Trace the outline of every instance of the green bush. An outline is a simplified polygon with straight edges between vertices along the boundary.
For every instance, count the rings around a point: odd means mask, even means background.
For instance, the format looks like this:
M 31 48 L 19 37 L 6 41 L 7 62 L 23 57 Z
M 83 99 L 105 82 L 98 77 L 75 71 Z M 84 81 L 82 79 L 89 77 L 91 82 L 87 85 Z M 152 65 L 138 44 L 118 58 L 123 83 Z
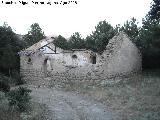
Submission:
M 10 88 L 10 87 L 6 82 L 2 81 L 0 81 L 0 91 L 7 92 L 9 92 Z
M 9 78 L 0 73 L 0 91 L 7 92 L 9 92 L 10 88 L 9 83 Z
M 9 103 L 10 106 L 16 106 L 14 107 L 18 108 L 18 110 L 22 111 L 26 110 L 26 108 L 31 98 L 29 94 L 29 93 L 32 91 L 28 89 L 23 87 L 19 87 L 18 89 L 11 90 L 11 91 L 7 93 L 7 96 Z

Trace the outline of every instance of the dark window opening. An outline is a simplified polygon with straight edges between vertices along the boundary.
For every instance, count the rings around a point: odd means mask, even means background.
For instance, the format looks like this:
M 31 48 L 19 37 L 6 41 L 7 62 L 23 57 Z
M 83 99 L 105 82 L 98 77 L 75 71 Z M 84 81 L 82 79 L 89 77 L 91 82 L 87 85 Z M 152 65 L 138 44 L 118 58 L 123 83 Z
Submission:
M 77 55 L 73 55 L 72 57 L 73 59 L 77 59 Z
M 96 64 L 96 56 L 93 56 L 92 59 L 92 64 Z
M 47 63 L 48 59 L 45 59 L 43 64 L 44 72 L 44 76 L 47 77 Z
M 31 58 L 28 58 L 28 63 L 32 62 L 31 61 Z

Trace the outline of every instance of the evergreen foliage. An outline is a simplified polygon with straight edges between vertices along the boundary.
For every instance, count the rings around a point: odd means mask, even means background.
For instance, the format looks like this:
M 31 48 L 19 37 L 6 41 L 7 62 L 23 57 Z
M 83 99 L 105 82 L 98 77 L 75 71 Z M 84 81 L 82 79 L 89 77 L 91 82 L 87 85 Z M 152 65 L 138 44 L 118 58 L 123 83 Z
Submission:
M 69 49 L 68 42 L 67 41 L 63 36 L 59 35 L 56 39 L 55 37 L 54 43 L 56 46 L 61 48 L 65 50 Z
M 119 31 L 123 31 L 124 32 L 129 36 L 132 41 L 133 42 L 138 46 L 136 47 L 140 47 L 139 41 L 138 36 L 139 38 L 140 27 L 138 27 L 138 23 L 136 19 L 134 17 L 129 21 L 127 20 L 124 24 L 124 25 L 119 28 Z
M 150 19 L 151 19 L 154 20 L 152 19 L 159 20 L 160 20 L 160 1 L 158 0 L 153 0 L 150 8 L 151 8 L 149 12 Z
M 30 46 L 36 43 L 40 40 L 44 39 L 45 37 L 44 33 L 40 27 L 38 23 L 35 23 L 31 25 L 30 28 L 30 29 L 26 35 L 25 34 L 23 38 L 24 40 L 25 41 L 27 42 L 27 46 Z
M 85 48 L 85 42 L 83 38 L 82 38 L 80 33 L 78 32 L 74 32 L 76 33 L 72 33 L 74 34 L 70 36 L 72 37 L 69 38 L 68 45 L 70 46 L 67 46 L 71 49 L 81 49 Z
M 139 37 L 141 48 L 143 60 L 142 58 L 143 65 L 142 63 L 144 69 L 145 68 L 160 68 L 160 26 L 159 22 L 155 20 L 151 20 L 148 15 L 143 19 L 142 24 L 143 26 L 142 27 L 139 34 Z
M 4 26 L 0 26 L 0 72 L 1 72 L 11 77 L 12 70 L 16 70 L 19 71 L 19 56 L 17 54 L 20 50 L 24 48 L 24 42 L 18 38 L 18 36 L 12 31 L 11 27 L 6 24 L 2 25 Z
M 116 32 L 112 26 L 107 22 L 106 21 L 105 19 L 104 21 L 100 21 L 95 28 L 95 32 L 94 30 L 91 35 L 86 37 L 86 48 L 89 49 L 90 49 L 96 52 L 101 53 L 105 50 L 106 46 L 111 38 L 116 34 Z

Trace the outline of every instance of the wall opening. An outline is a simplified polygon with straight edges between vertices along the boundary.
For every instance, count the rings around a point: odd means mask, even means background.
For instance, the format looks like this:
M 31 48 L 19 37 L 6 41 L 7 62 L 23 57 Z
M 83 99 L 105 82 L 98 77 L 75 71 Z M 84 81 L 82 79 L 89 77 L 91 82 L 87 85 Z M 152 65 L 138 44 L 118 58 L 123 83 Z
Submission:
M 77 55 L 72 55 L 72 57 L 73 59 L 77 59 Z
M 27 61 L 27 64 L 32 64 L 32 59 L 29 57 Z
M 28 63 L 32 62 L 31 61 L 31 58 L 28 58 Z
M 91 62 L 92 64 L 96 64 L 96 56 L 92 56 L 91 58 Z
M 45 59 L 43 65 L 44 72 L 44 76 L 47 77 L 47 65 L 48 59 Z

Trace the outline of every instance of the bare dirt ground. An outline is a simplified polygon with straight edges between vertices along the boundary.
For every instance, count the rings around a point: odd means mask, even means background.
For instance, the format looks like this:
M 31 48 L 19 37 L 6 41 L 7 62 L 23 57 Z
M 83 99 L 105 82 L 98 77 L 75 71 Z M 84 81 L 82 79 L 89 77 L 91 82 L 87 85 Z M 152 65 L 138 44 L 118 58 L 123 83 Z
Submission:
M 71 92 L 66 92 L 54 89 L 53 87 L 52 89 L 46 88 L 36 88 L 29 86 L 29 90 L 30 88 L 32 90 L 31 97 L 32 95 L 32 100 L 33 102 L 37 102 L 41 104 L 43 104 L 47 106 L 46 109 L 47 112 L 43 115 L 43 119 L 46 120 L 115 120 L 119 117 L 114 112 L 110 110 L 101 103 L 93 100 L 88 97 L 80 96 L 82 95 Z

